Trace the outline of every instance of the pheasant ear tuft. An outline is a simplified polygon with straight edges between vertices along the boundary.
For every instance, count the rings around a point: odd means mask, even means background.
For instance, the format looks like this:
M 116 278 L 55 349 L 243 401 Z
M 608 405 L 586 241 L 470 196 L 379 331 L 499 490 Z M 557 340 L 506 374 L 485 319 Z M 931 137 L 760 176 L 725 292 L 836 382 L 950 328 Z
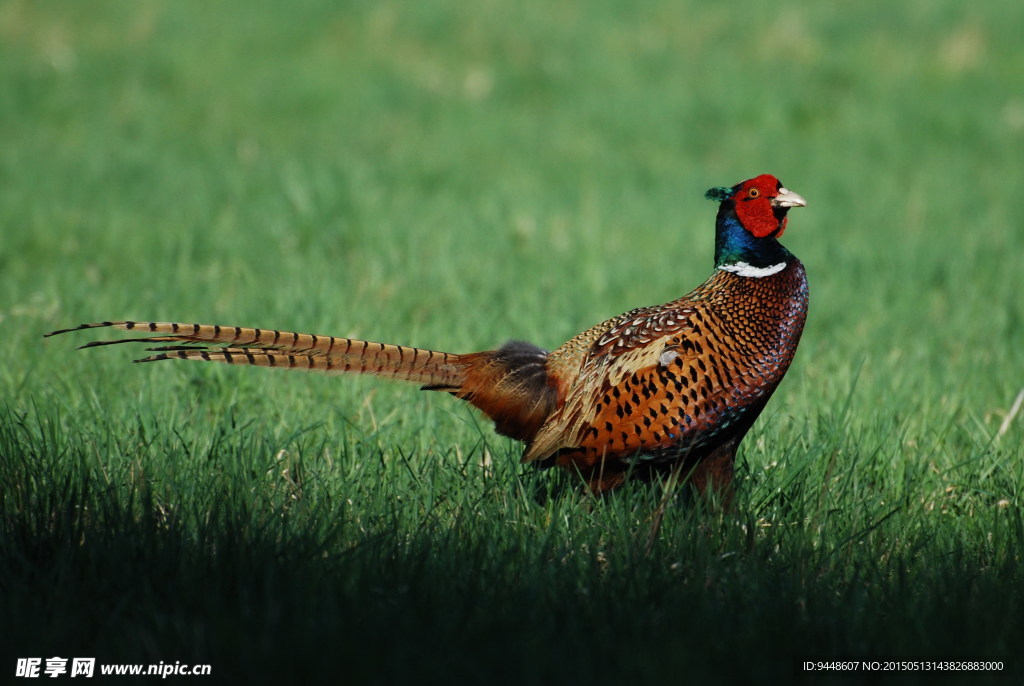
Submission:
M 718 202 L 723 202 L 731 198 L 733 194 L 733 188 L 727 187 L 714 187 L 705 192 L 705 198 Z

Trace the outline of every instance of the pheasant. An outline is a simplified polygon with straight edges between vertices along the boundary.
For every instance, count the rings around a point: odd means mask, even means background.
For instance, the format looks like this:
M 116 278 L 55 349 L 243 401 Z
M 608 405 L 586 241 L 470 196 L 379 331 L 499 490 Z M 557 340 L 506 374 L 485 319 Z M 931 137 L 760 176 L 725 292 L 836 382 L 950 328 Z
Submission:
M 808 304 L 808 289 L 804 267 L 778 240 L 786 228 L 789 208 L 806 206 L 803 198 L 783 187 L 774 176 L 764 174 L 730 187 L 711 188 L 705 196 L 719 203 L 716 222 L 715 269 L 710 277 L 690 293 L 666 304 L 634 309 L 586 330 L 551 352 L 526 342 L 511 340 L 495 350 L 458 354 L 346 338 L 231 326 L 129 321 L 108 321 L 55 331 L 46 336 L 106 326 L 146 334 L 140 337 L 86 343 L 82 348 L 129 342 L 161 344 L 139 362 L 179 359 L 267 367 L 367 374 L 417 383 L 425 390 L 444 391 L 470 402 L 495 422 L 496 432 L 526 443 L 522 461 L 576 470 L 595 493 L 616 487 L 630 475 L 682 474 L 697 490 L 731 497 L 736 450 L 789 368 L 804 326 Z

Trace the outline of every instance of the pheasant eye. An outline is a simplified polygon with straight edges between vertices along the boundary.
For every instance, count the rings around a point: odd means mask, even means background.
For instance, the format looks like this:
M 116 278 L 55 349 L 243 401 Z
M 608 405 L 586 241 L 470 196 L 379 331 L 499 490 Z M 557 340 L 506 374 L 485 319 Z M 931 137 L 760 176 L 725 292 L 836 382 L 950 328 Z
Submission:
M 748 197 L 752 199 L 755 198 L 759 197 L 760 193 L 758 189 L 756 188 L 750 188 L 748 192 Z

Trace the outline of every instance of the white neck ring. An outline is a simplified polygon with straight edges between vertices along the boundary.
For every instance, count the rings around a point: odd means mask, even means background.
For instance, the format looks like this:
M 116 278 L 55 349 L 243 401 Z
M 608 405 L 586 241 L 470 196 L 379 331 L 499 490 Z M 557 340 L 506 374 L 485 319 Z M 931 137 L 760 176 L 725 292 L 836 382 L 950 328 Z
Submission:
M 783 262 L 765 267 L 756 267 L 744 262 L 737 263 L 719 266 L 718 269 L 736 274 L 744 277 L 761 278 L 773 275 L 779 273 L 787 266 L 787 262 Z

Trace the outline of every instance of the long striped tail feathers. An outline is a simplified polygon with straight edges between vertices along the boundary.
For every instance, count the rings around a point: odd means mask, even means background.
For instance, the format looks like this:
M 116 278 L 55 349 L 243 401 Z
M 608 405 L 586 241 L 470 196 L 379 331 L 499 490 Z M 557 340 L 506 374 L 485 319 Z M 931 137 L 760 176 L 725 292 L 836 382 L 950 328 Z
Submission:
M 166 344 L 147 348 L 148 352 L 158 353 L 134 361 L 149 362 L 171 359 L 197 360 L 238 365 L 310 370 L 331 373 L 361 373 L 412 382 L 431 387 L 456 388 L 461 386 L 465 365 L 459 355 L 417 348 L 371 342 L 355 339 L 258 328 L 162 322 L 114 321 L 88 324 L 52 332 L 48 336 L 89 329 L 112 328 L 149 334 L 138 337 L 88 342 L 79 348 L 86 348 L 127 343 Z
M 134 361 L 143 362 L 177 359 L 225 363 L 231 365 L 310 370 L 331 373 L 357 373 L 416 383 L 424 389 L 449 392 L 473 404 L 494 420 L 499 433 L 521 440 L 530 441 L 554 407 L 556 400 L 554 387 L 549 385 L 545 365 L 547 352 L 528 343 L 512 341 L 495 350 L 460 355 L 418 348 L 353 339 L 258 328 L 161 322 L 109 321 L 53 331 L 47 337 L 86 329 L 113 328 L 146 334 L 129 338 L 93 341 L 79 347 L 86 348 L 127 343 L 152 344 L 145 350 L 156 353 Z

